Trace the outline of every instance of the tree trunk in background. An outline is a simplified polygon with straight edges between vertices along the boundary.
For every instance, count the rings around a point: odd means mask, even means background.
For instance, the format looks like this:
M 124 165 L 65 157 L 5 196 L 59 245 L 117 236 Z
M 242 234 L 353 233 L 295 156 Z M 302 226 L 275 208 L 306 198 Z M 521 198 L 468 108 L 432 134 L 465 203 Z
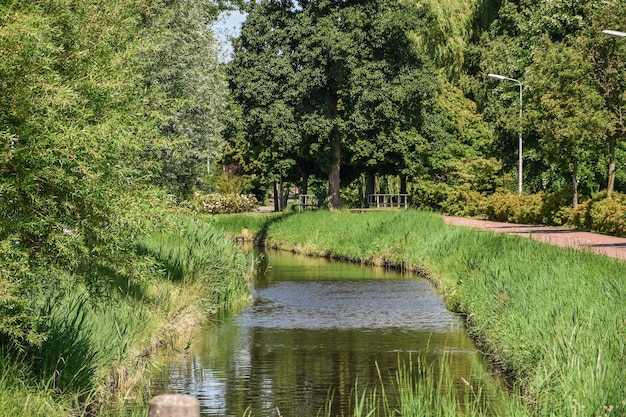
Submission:
M 279 211 L 283 211 L 286 205 L 285 203 L 284 188 L 283 175 L 282 168 L 280 169 L 279 184 L 279 203 L 280 201 L 279 207 Z
M 615 159 L 616 143 L 617 139 L 613 134 L 609 138 L 609 148 L 610 158 L 608 172 L 607 198 L 610 198 L 612 193 L 614 190 L 615 179 L 616 169 L 616 157 Z
M 274 198 L 274 211 L 280 211 L 280 200 L 278 188 L 278 185 L 275 181 L 273 189 L 274 188 L 273 192 Z
M 287 206 L 289 195 L 290 184 L 288 182 L 287 185 L 287 189 L 285 193 L 284 189 L 284 185 L 283 184 L 283 189 L 281 192 L 282 197 L 281 204 L 282 209 L 281 211 L 285 209 Z
M 579 179 L 578 178 L 578 162 L 574 161 L 573 165 L 572 180 L 572 206 L 575 210 L 576 209 L 578 204 L 578 183 Z
M 338 131 L 334 131 L 331 138 L 332 161 L 332 165 L 329 177 L 329 191 L 331 206 L 332 209 L 339 209 L 341 205 L 340 194 L 340 174 L 341 152 L 341 145 Z
M 302 182 L 301 185 L 300 190 L 300 194 L 304 195 L 308 194 L 308 182 L 309 174 L 305 169 L 301 169 Z
M 329 174 L 329 192 L 331 207 L 331 209 L 340 209 L 341 205 L 340 192 L 340 175 L 341 153 L 341 139 L 338 124 L 337 126 L 338 110 L 337 108 L 338 104 L 338 99 L 335 93 L 333 99 L 333 117 L 335 121 L 331 135 L 330 141 L 331 151 L 331 170 Z
M 407 178 L 405 175 L 401 175 L 400 178 L 400 194 L 407 194 Z
M 367 172 L 366 177 L 366 196 L 365 207 L 369 207 L 369 195 L 374 194 L 375 190 L 375 173 L 371 172 Z

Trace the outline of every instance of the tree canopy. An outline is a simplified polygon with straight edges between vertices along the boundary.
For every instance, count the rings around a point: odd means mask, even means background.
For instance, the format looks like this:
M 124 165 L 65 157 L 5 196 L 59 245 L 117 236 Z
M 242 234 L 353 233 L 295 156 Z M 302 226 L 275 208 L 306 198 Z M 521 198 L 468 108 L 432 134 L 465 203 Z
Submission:
M 405 155 L 411 141 L 418 141 L 423 117 L 422 110 L 435 91 L 434 73 L 427 59 L 416 54 L 408 35 L 421 21 L 421 10 L 392 1 L 373 0 L 365 2 L 305 2 L 261 1 L 253 7 L 235 44 L 234 56 L 231 66 L 231 84 L 235 98 L 242 105 L 245 128 L 251 143 L 255 159 L 263 159 L 268 171 L 297 166 L 305 178 L 313 167 L 328 176 L 331 207 L 339 207 L 340 174 L 342 163 L 383 172 L 392 166 L 397 170 L 406 169 Z M 411 136 L 400 133 L 411 130 L 415 131 Z

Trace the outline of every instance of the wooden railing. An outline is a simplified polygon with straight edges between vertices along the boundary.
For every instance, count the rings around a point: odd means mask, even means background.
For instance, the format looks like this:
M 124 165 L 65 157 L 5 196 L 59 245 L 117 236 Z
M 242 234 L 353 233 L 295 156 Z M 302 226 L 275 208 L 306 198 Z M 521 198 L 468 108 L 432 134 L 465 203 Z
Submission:
M 299 211 L 303 211 L 309 209 L 314 209 L 318 208 L 318 203 L 317 196 L 313 195 L 305 194 L 301 194 L 303 195 L 298 195 L 298 200 L 295 205 Z
M 375 208 L 401 208 L 408 209 L 409 207 L 408 199 L 409 195 L 407 194 L 368 194 L 368 206 L 370 209 Z

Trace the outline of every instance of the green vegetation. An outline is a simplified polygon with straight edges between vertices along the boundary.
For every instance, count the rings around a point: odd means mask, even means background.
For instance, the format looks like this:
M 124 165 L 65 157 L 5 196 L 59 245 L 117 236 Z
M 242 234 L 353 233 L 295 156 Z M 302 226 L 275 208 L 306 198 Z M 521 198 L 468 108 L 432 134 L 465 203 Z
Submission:
M 221 232 L 199 225 L 173 243 L 167 235 L 192 228 L 192 222 L 175 220 L 173 200 L 192 194 L 205 175 L 208 157 L 219 158 L 224 142 L 221 133 L 227 92 L 224 73 L 214 52 L 215 42 L 206 28 L 219 12 L 219 8 L 184 0 L 98 0 L 77 2 L 72 0 L 14 1 L 0 2 L 0 298 L 0 415 L 41 416 L 93 415 L 103 411 L 100 406 L 132 392 L 132 387 L 141 380 L 151 353 L 156 347 L 172 345 L 210 312 L 247 299 L 244 277 L 248 260 L 236 257 L 232 242 L 221 240 Z M 204 262 L 219 265 L 221 270 L 183 270 L 180 283 L 164 274 L 166 262 L 188 266 L 188 259 L 170 250 L 150 252 L 159 242 L 185 246 L 189 260 L 205 255 Z M 201 271 L 201 282 L 213 284 L 206 294 L 195 276 Z M 146 250 L 138 251 L 138 237 Z M 182 27 L 190 31 L 179 37 Z
M 206 197 L 205 192 L 241 194 L 254 191 L 261 202 L 270 183 L 280 181 L 306 194 L 309 186 L 323 204 L 339 208 L 341 199 L 357 207 L 370 192 L 409 192 L 417 203 L 448 212 L 501 216 L 510 220 L 537 219 L 623 235 L 626 171 L 619 168 L 625 160 L 626 40 L 606 37 L 601 29 L 625 29 L 626 3 L 622 1 L 457 0 L 423 1 L 369 0 L 355 3 L 337 0 L 301 1 L 85 0 L 5 1 L 0 4 L 0 305 L 0 342 L 3 364 L 1 404 L 12 414 L 13 398 L 33 398 L 25 414 L 57 407 L 60 415 L 134 380 L 138 346 L 152 345 L 152 336 L 175 332 L 158 325 L 190 313 L 185 306 L 208 310 L 238 302 L 244 283 L 216 283 L 206 301 L 190 291 L 214 273 L 197 247 L 205 239 L 235 265 L 242 263 L 203 225 L 171 220 L 175 202 L 193 210 L 213 213 L 246 210 L 252 203 L 246 198 Z M 604 382 L 621 370 L 589 369 L 593 353 L 576 351 L 586 336 L 601 362 L 615 354 L 614 343 L 587 334 L 605 312 L 601 299 L 592 297 L 585 280 L 572 287 L 562 283 L 564 294 L 598 304 L 578 311 L 567 302 L 545 326 L 575 344 L 577 377 L 548 362 L 549 353 L 560 363 L 556 337 L 547 348 L 532 331 L 530 357 L 538 359 L 549 376 L 531 375 L 525 361 L 477 322 L 476 327 L 516 370 L 538 408 L 565 412 L 564 400 L 599 410 L 601 394 L 581 394 L 546 385 L 556 378 Z M 362 260 L 384 260 L 460 272 L 478 262 L 465 253 L 469 266 L 450 267 L 446 262 L 428 264 L 425 252 L 403 253 L 413 239 L 385 248 L 375 231 L 356 247 L 346 243 L 344 256 Z M 250 12 L 229 64 L 219 61 L 211 26 L 221 11 L 235 4 Z M 533 196 L 523 199 L 496 192 L 500 187 L 515 191 L 517 163 L 517 133 L 524 132 L 524 191 Z M 444 286 L 452 303 L 471 314 L 487 301 L 476 301 L 458 284 Z M 517 90 L 513 84 L 487 79 L 488 72 L 518 79 L 525 85 L 523 121 L 518 120 Z M 508 259 L 502 263 L 485 260 L 475 268 L 504 280 L 515 263 Z M 342 246 L 345 238 L 321 227 L 308 231 L 308 226 L 295 229 Z M 265 236 L 271 229 L 295 220 L 273 218 L 274 224 L 260 222 L 248 229 Z M 507 244 L 478 241 L 468 245 L 499 254 Z M 595 282 L 600 272 L 589 271 L 589 282 L 613 298 L 613 285 Z M 538 258 L 539 289 L 553 272 Z M 334 246 L 318 247 L 318 241 L 302 245 L 314 252 L 334 253 Z M 211 180 L 217 161 L 230 166 Z M 235 170 L 244 174 L 245 181 L 229 177 Z M 623 324 L 609 323 L 608 327 L 623 332 Z M 561 305 L 561 300 L 542 300 L 545 305 Z M 84 361 L 79 367 L 71 357 L 80 354 Z M 65 342 L 82 346 L 74 353 Z M 219 266 L 240 273 L 246 268 Z M 102 336 L 115 343 L 103 347 Z
M 267 245 L 304 253 L 400 267 L 428 275 L 437 285 L 452 310 L 465 314 L 474 336 L 521 392 L 523 401 L 534 415 L 602 415 L 621 412 L 626 395 L 622 381 L 626 379 L 624 340 L 626 333 L 626 307 L 623 302 L 626 296 L 626 285 L 622 278 L 626 272 L 623 262 L 605 257 L 544 244 L 533 240 L 445 225 L 440 217 L 434 214 L 416 211 L 355 213 L 320 211 L 288 216 L 267 225 Z
M 518 134 L 523 133 L 523 186 L 525 194 L 569 193 L 564 206 L 574 207 L 602 190 L 609 199 L 615 191 L 626 192 L 626 173 L 619 168 L 626 155 L 623 140 L 626 130 L 624 119 L 626 41 L 603 35 L 603 28 L 623 29 L 626 7 L 620 0 L 568 2 L 469 0 L 412 1 L 370 0 L 356 4 L 327 0 L 321 3 L 263 0 L 247 6 L 249 16 L 234 44 L 233 60 L 229 63 L 231 90 L 242 113 L 239 124 L 229 133 L 230 145 L 226 161 L 237 164 L 258 194 L 280 180 L 304 194 L 317 194 L 324 206 L 339 207 L 338 194 L 344 207 L 364 206 L 366 194 L 407 192 L 415 197 L 431 193 L 435 206 L 448 194 L 489 195 L 502 187 L 513 192 L 517 190 Z M 522 120 L 517 84 L 488 78 L 488 72 L 519 80 L 524 87 Z M 397 187 L 388 184 L 389 176 L 399 182 Z
M 132 277 L 112 276 L 113 271 L 102 270 L 97 277 L 102 281 L 100 287 L 88 286 L 66 277 L 55 291 L 48 291 L 48 298 L 36 300 L 41 304 L 37 314 L 42 319 L 37 331 L 42 337 L 40 344 L 30 344 L 25 351 L 6 343 L 1 358 L 0 399 L 0 412 L 18 416 L 42 415 L 59 416 L 85 412 L 112 413 L 108 405 L 100 410 L 101 401 L 116 403 L 120 390 L 130 399 L 136 400 L 134 387 L 140 388 L 152 351 L 158 347 L 180 348 L 195 326 L 204 321 L 209 314 L 246 303 L 250 298 L 246 278 L 252 266 L 233 241 L 224 239 L 222 230 L 203 223 L 185 219 L 174 223 L 169 230 L 159 231 L 138 239 L 134 265 L 129 263 L 129 267 L 138 268 L 137 275 Z
M 392 386 L 386 388 L 378 365 L 377 369 L 380 383 L 380 387 L 359 387 L 358 381 L 355 382 L 352 401 L 355 417 L 420 417 L 424 416 L 445 417 L 457 416 L 466 417 L 513 415 L 522 417 L 531 415 L 518 399 L 506 398 L 508 394 L 503 391 L 491 392 L 484 390 L 480 382 L 473 384 L 464 379 L 460 382 L 464 385 L 460 388 L 449 376 L 450 364 L 446 355 L 437 367 L 420 354 L 405 361 L 399 359 L 399 363 Z M 330 397 L 325 412 L 325 417 L 335 417 L 330 410 L 334 398 Z
M 238 306 L 248 302 L 250 297 L 245 279 L 251 266 L 239 248 L 232 242 L 224 238 L 224 231 L 186 218 L 175 230 L 166 232 L 160 231 L 139 240 L 140 249 L 151 255 L 165 267 L 165 272 L 168 279 L 196 289 L 202 296 L 202 303 L 207 311 L 217 311 Z

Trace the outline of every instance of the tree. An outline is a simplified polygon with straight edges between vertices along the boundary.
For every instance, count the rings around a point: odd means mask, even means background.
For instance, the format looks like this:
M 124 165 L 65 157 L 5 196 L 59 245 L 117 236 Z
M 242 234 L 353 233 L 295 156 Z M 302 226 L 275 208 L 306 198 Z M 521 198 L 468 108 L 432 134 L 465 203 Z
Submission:
M 581 53 L 579 45 L 568 46 L 561 43 L 555 43 L 544 37 L 542 47 L 536 52 L 534 64 L 528 69 L 526 81 L 532 88 L 529 102 L 531 103 L 530 118 L 534 121 L 541 136 L 541 145 L 544 156 L 549 163 L 554 164 L 561 170 L 568 171 L 571 175 L 572 204 L 575 209 L 578 203 L 578 188 L 580 167 L 582 162 L 587 162 L 596 150 L 604 132 L 613 121 L 608 113 L 603 110 L 603 99 L 590 82 L 590 64 Z
M 340 195 L 342 155 L 347 149 L 354 154 L 354 162 L 364 165 L 394 153 L 381 151 L 381 145 L 392 143 L 399 137 L 395 132 L 419 125 L 421 100 L 432 90 L 432 79 L 421 73 L 427 66 L 416 57 L 406 33 L 420 18 L 411 9 L 391 1 L 344 2 L 329 0 L 313 2 L 267 1 L 254 5 L 242 29 L 242 34 L 235 44 L 234 58 L 231 67 L 231 84 L 236 98 L 242 106 L 246 129 L 250 138 L 261 154 L 268 154 L 268 148 L 275 150 L 277 158 L 288 159 L 306 175 L 313 165 L 327 174 L 331 207 L 339 208 Z M 359 146 L 358 141 L 371 142 L 372 146 Z
M 586 31 L 583 41 L 584 49 L 587 53 L 592 64 L 590 71 L 593 82 L 605 101 L 606 109 L 611 113 L 614 124 L 608 126 L 604 136 L 608 144 L 609 152 L 607 194 L 610 198 L 615 186 L 616 170 L 616 152 L 618 141 L 626 136 L 626 47 L 625 40 L 610 38 L 600 32 L 605 29 L 621 28 L 626 17 L 626 5 L 620 1 L 610 1 L 596 6 L 592 4 L 588 6 L 591 23 Z
M 220 9 L 211 2 L 186 0 L 163 1 L 159 2 L 158 12 L 150 19 L 151 30 L 156 34 L 156 50 L 149 55 L 150 65 L 149 79 L 152 85 L 163 90 L 171 103 L 167 108 L 167 116 L 160 126 L 169 143 L 160 149 L 158 157 L 162 162 L 162 171 L 154 182 L 165 187 L 179 199 L 190 198 L 194 189 L 203 185 L 202 178 L 207 176 L 207 165 L 220 158 L 225 144 L 222 134 L 228 114 L 228 87 L 224 67 L 219 63 L 217 45 L 210 28 L 211 23 L 216 19 Z
M 4 213 L 0 226 L 0 295 L 3 307 L 0 316 L 0 333 L 19 344 L 37 342 L 38 307 L 43 293 L 56 291 L 61 277 L 84 280 L 92 287 L 98 285 L 93 275 L 84 273 L 97 262 L 105 262 L 132 244 L 133 235 L 141 229 L 142 220 L 126 221 L 135 201 L 141 199 L 148 188 L 145 180 L 157 171 L 154 163 L 146 159 L 148 148 L 158 146 L 158 133 L 154 126 L 160 116 L 159 107 L 166 104 L 143 83 L 146 70 L 143 54 L 152 40 L 144 35 L 141 16 L 149 11 L 143 6 L 121 0 L 83 2 L 57 1 L 3 3 L 0 7 L 0 143 L 0 212 Z

